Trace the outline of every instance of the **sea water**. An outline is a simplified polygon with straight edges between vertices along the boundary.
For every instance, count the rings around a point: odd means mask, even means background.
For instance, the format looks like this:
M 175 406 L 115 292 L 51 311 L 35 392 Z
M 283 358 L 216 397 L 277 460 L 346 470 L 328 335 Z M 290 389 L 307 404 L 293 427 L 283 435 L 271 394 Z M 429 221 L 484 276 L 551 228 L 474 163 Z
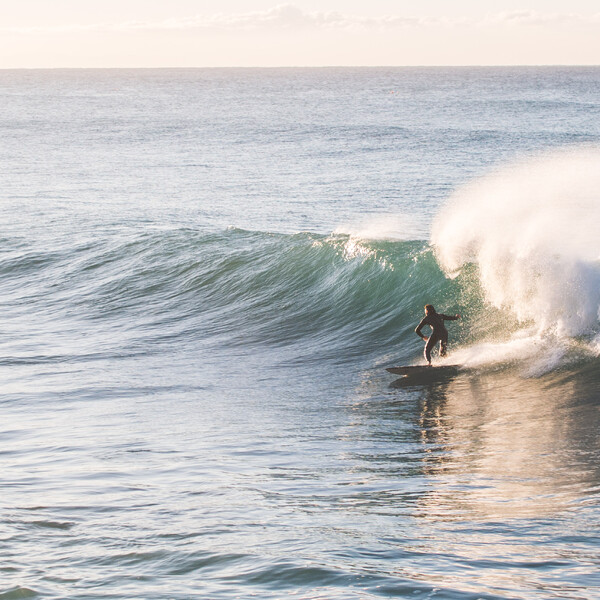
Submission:
M 0 71 L 0 485 L 0 599 L 33 598 L 372 599 L 579 599 L 600 598 L 600 324 L 600 68 L 86 70 Z M 426 382 L 394 381 L 385 366 L 420 363 L 422 344 L 413 332 L 427 303 L 463 319 L 450 324 L 450 362 L 462 366 L 458 376 Z

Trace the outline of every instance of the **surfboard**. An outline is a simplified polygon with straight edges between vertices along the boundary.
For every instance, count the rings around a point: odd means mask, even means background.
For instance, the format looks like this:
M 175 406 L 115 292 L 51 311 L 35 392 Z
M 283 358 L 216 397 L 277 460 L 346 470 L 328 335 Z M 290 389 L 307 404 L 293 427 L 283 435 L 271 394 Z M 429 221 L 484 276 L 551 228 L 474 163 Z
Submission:
M 459 365 L 444 365 L 436 366 L 417 365 L 413 366 L 404 366 L 390 367 L 386 369 L 390 373 L 398 375 L 411 376 L 431 376 L 450 375 L 457 374 L 459 370 Z

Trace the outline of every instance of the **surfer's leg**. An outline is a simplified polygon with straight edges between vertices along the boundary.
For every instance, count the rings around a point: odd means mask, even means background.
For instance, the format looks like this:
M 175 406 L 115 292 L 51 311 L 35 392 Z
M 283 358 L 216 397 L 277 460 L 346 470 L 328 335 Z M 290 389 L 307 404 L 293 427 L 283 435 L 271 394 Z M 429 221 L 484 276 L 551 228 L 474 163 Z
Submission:
M 440 356 L 444 358 L 447 354 L 447 349 L 448 335 L 446 334 L 447 335 L 442 335 L 440 339 Z
M 435 336 L 431 335 L 425 345 L 424 354 L 425 358 L 430 365 L 431 363 L 431 352 L 438 340 Z

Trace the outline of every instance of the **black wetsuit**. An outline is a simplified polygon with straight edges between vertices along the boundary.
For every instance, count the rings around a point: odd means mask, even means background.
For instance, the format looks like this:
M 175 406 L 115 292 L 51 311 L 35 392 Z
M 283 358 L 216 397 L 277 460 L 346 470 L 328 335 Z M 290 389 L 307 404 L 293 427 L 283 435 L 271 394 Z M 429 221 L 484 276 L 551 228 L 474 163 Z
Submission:
M 431 352 L 436 343 L 440 342 L 440 356 L 445 356 L 448 338 L 448 332 L 444 324 L 444 320 L 457 320 L 459 316 L 451 316 L 434 312 L 426 315 L 415 329 L 415 332 L 422 337 L 421 330 L 425 325 L 429 325 L 432 330 L 425 347 L 424 354 L 427 362 L 431 362 Z

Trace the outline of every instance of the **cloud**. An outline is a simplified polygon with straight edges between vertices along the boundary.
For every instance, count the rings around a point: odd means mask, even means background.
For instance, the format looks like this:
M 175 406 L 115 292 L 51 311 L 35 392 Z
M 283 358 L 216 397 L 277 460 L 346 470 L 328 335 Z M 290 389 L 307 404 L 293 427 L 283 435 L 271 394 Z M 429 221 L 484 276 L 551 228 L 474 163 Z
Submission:
M 363 30 L 391 30 L 440 27 L 464 27 L 473 28 L 494 25 L 517 26 L 539 26 L 555 24 L 596 23 L 600 22 L 600 13 L 591 17 L 573 13 L 541 13 L 530 10 L 526 10 L 498 13 L 479 20 L 464 16 L 459 16 L 451 18 L 392 15 L 373 17 L 341 13 L 337 11 L 319 12 L 306 12 L 292 3 L 276 5 L 269 10 L 240 13 L 221 13 L 210 15 L 198 15 L 181 18 L 171 18 L 160 21 L 133 21 L 117 23 L 85 24 L 76 24 L 46 27 L 39 26 L 25 27 L 1 27 L 0 32 L 15 34 L 62 34 L 82 32 L 119 32 L 170 31 L 174 32 L 199 31 L 219 33 L 285 30 L 321 29 L 358 31 Z
M 350 14 L 344 14 L 337 11 L 319 12 L 307 12 L 293 4 L 280 4 L 268 10 L 234 14 L 197 15 L 192 17 L 176 19 L 169 19 L 159 22 L 132 22 L 115 25 L 115 28 L 127 30 L 185 30 L 244 31 L 275 29 L 346 29 L 350 30 L 369 29 L 379 29 L 383 30 L 407 28 L 439 27 L 475 27 L 493 24 L 520 25 L 543 25 L 567 23 L 586 23 L 600 21 L 600 14 L 590 17 L 573 13 L 541 13 L 531 10 L 524 10 L 500 13 L 478 20 L 466 16 L 448 17 L 433 17 L 398 15 L 391 15 L 372 17 Z
M 531 10 L 520 10 L 516 11 L 499 13 L 491 18 L 491 21 L 508 24 L 527 25 L 540 26 L 552 24 L 577 23 L 589 22 L 597 19 L 597 15 L 591 18 L 579 14 L 571 13 L 541 13 Z
M 382 28 L 412 27 L 426 25 L 439 20 L 427 18 L 400 16 L 366 17 L 354 15 L 347 15 L 336 11 L 322 12 L 306 12 L 292 4 L 280 4 L 268 10 L 234 14 L 199 15 L 192 17 L 180 19 L 170 19 L 160 22 L 139 22 L 123 23 L 117 27 L 124 29 L 152 29 L 157 30 L 172 29 L 176 30 L 195 29 L 223 31 L 245 31 L 271 29 L 304 29 L 308 28 L 329 29 Z

